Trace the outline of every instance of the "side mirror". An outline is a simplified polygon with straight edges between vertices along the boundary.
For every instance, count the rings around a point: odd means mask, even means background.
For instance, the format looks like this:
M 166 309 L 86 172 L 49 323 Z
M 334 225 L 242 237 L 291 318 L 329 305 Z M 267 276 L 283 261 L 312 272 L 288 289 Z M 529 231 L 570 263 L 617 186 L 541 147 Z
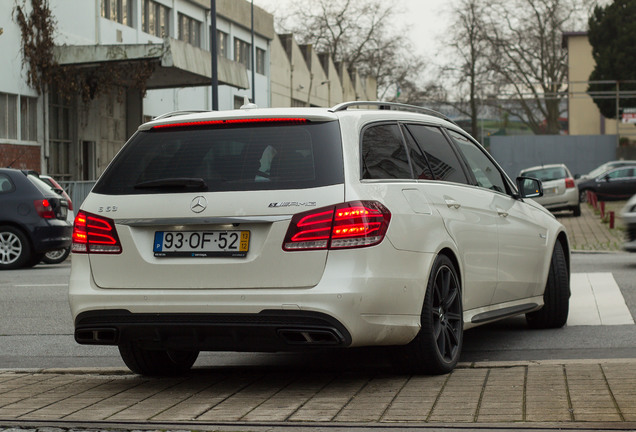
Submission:
M 575 174 L 574 177 L 575 180 L 577 180 L 581 178 L 581 175 L 579 174 Z
M 528 177 L 517 177 L 516 180 L 518 190 L 521 198 L 535 198 L 543 196 L 543 190 L 541 181 L 539 179 Z

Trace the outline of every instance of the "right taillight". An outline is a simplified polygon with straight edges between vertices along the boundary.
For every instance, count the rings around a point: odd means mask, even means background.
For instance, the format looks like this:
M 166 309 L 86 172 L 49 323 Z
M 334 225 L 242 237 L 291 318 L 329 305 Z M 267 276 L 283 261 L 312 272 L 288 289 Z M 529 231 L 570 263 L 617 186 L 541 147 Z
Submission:
M 565 181 L 565 185 L 566 189 L 573 188 L 575 187 L 575 183 L 574 179 L 570 178 L 566 178 Z
M 53 219 L 56 217 L 55 213 L 51 204 L 46 198 L 42 200 L 34 200 L 34 206 L 36 211 L 41 218 L 46 219 Z
M 72 252 L 77 253 L 116 254 L 121 253 L 122 249 L 113 220 L 111 219 L 85 212 L 86 211 L 79 211 L 75 218 L 73 233 Z
M 376 201 L 353 201 L 297 214 L 291 220 L 282 248 L 287 251 L 354 248 L 370 246 L 378 244 L 382 241 L 387 231 L 391 215 L 390 211 L 383 205 Z

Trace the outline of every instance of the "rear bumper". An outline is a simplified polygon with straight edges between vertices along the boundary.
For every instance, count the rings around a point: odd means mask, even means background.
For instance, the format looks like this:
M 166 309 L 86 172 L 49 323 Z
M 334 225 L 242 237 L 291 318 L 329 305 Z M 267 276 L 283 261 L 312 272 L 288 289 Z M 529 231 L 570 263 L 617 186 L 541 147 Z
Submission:
M 563 194 L 559 195 L 544 196 L 539 198 L 535 200 L 547 209 L 552 211 L 565 210 L 569 210 L 574 208 L 579 205 L 579 196 L 578 189 L 574 188 L 571 188 L 566 190 Z
M 71 244 L 72 238 L 72 224 L 65 220 L 43 220 L 40 224 L 34 227 L 31 232 L 31 237 L 33 244 L 34 251 L 37 253 L 44 253 L 53 250 L 68 248 Z
M 327 315 L 314 312 L 271 310 L 265 310 L 258 314 L 134 314 L 124 310 L 89 311 L 79 315 L 75 323 L 75 341 L 81 344 L 104 345 L 117 345 L 131 341 L 149 349 L 162 349 L 212 351 L 282 351 L 315 347 L 345 347 L 351 345 L 351 336 L 341 323 Z
M 99 288 L 91 277 L 89 256 L 82 254 L 74 254 L 69 289 L 69 300 L 76 327 L 76 339 L 81 343 L 119 344 L 121 338 L 134 338 L 156 346 L 178 344 L 181 337 L 187 346 L 196 346 L 201 350 L 287 351 L 320 344 L 343 346 L 402 345 L 411 341 L 419 333 L 421 312 L 428 275 L 435 254 L 394 251 L 389 255 L 373 252 L 370 247 L 367 253 L 334 253 L 329 255 L 322 278 L 317 286 L 289 288 L 213 289 L 171 289 Z

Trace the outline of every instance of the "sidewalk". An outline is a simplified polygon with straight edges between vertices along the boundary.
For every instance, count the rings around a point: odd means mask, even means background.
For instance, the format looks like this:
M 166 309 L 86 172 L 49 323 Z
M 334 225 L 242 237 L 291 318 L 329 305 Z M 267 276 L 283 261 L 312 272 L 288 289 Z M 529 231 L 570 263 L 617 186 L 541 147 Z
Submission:
M 570 244 L 573 252 L 589 251 L 604 252 L 614 252 L 621 251 L 624 235 L 620 219 L 618 215 L 625 201 L 611 202 L 606 203 L 606 212 L 615 211 L 615 229 L 609 229 L 609 223 L 603 223 L 599 214 L 597 214 L 592 206 L 586 203 L 581 204 L 581 217 L 573 217 L 570 213 L 561 213 L 557 214 L 557 218 L 565 227 L 569 236 Z
M 133 429 L 140 424 L 155 429 L 200 429 L 212 426 L 241 426 L 240 430 L 253 430 L 257 427 L 290 426 L 372 426 L 376 427 L 455 426 L 534 428 L 636 429 L 636 359 L 595 361 L 554 361 L 462 364 L 450 374 L 443 376 L 397 376 L 381 370 L 376 373 L 328 371 L 308 374 L 298 369 L 288 371 L 241 368 L 199 369 L 185 377 L 153 379 L 137 376 L 121 369 L 17 371 L 0 370 L 0 429 L 15 425 L 24 428 L 45 424 L 59 427 L 118 428 Z

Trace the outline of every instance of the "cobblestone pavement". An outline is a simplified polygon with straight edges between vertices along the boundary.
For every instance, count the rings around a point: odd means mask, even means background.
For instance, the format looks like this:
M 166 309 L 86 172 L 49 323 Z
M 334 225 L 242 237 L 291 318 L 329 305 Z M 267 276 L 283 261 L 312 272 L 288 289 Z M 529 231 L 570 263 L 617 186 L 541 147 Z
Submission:
M 602 220 L 599 210 L 595 210 L 591 205 L 584 203 L 581 206 L 581 217 L 574 217 L 569 213 L 557 213 L 557 218 L 565 227 L 568 233 L 572 251 L 579 251 L 614 252 L 621 250 L 624 238 L 624 233 L 621 222 L 619 217 L 619 213 L 622 208 L 624 201 L 618 202 L 610 202 L 606 203 L 606 212 L 605 221 Z M 615 215 L 615 228 L 609 229 L 609 211 L 613 211 Z
M 128 423 L 165 424 L 197 429 L 204 425 L 227 424 L 249 426 L 262 425 L 441 425 L 541 425 L 550 424 L 565 428 L 604 427 L 636 428 L 636 360 L 619 360 L 550 362 L 461 364 L 450 374 L 443 376 L 422 376 L 392 375 L 387 373 L 323 372 L 307 374 L 302 371 L 254 371 L 247 369 L 197 370 L 185 377 L 152 379 L 135 375 L 122 369 L 101 370 L 0 371 L 0 426 L 43 422 L 124 424 Z

